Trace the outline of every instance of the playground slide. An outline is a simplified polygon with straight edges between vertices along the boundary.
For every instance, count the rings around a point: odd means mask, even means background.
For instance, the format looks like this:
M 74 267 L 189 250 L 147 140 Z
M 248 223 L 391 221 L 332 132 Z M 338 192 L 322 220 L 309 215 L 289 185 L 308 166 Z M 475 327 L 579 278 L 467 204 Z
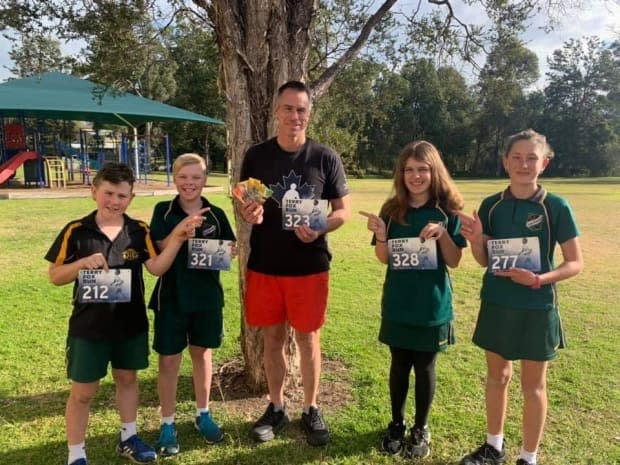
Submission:
M 24 151 L 18 153 L 2 164 L 0 166 L 0 186 L 4 183 L 14 175 L 17 169 L 24 163 L 29 160 L 33 160 L 37 159 L 38 155 L 36 151 Z

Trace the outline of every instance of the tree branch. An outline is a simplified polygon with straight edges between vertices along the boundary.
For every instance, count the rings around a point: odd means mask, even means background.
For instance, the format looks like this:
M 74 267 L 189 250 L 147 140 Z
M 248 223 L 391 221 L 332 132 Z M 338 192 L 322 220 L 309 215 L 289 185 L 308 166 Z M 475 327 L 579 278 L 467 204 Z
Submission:
M 312 95 L 313 99 L 319 99 L 327 90 L 336 77 L 358 54 L 377 24 L 380 22 L 397 0 L 386 0 L 381 6 L 369 19 L 364 25 L 358 37 L 348 50 L 334 63 L 324 71 L 322 75 L 312 84 Z

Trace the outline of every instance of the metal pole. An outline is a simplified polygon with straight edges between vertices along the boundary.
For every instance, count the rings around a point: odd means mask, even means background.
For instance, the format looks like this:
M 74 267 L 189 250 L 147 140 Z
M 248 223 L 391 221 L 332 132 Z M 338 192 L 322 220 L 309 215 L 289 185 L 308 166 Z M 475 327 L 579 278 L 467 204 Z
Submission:
M 164 137 L 165 146 L 166 176 L 167 180 L 167 184 L 169 187 L 171 183 L 170 176 L 170 167 L 171 163 L 170 144 L 170 138 L 169 134 L 165 134 Z
M 139 164 L 138 143 L 138 137 L 137 128 L 133 126 L 134 140 L 134 153 L 135 171 L 134 175 L 136 179 L 139 179 L 140 173 Z

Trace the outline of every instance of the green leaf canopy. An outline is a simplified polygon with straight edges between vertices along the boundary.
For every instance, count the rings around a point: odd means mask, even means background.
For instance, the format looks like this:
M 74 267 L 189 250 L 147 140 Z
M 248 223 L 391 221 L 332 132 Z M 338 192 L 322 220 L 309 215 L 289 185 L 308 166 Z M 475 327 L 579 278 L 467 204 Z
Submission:
M 0 84 L 0 117 L 18 117 L 22 115 L 27 118 L 88 121 L 106 124 L 113 124 L 127 126 L 134 126 L 147 122 L 177 120 L 199 122 L 210 124 L 224 124 L 222 121 L 159 102 L 127 93 L 122 93 L 102 86 L 87 80 L 57 72 L 49 72 L 21 79 L 16 79 Z

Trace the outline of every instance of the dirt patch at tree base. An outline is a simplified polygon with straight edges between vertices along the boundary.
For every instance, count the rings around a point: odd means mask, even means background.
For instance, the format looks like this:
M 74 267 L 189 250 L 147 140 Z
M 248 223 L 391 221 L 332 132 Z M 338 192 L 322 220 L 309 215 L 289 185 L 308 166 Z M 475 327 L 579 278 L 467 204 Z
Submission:
M 256 393 L 251 391 L 246 384 L 243 361 L 240 357 L 226 362 L 214 369 L 211 393 L 211 402 L 215 404 L 223 403 L 229 414 L 235 416 L 246 416 L 248 420 L 257 418 L 265 409 L 269 401 L 268 393 Z M 351 402 L 353 398 L 349 372 L 348 368 L 341 362 L 323 357 L 322 364 L 322 370 L 318 402 L 322 409 L 332 412 L 340 410 Z M 285 402 L 290 412 L 300 412 L 303 407 L 303 387 L 300 380 L 300 386 L 286 386 L 285 391 Z

